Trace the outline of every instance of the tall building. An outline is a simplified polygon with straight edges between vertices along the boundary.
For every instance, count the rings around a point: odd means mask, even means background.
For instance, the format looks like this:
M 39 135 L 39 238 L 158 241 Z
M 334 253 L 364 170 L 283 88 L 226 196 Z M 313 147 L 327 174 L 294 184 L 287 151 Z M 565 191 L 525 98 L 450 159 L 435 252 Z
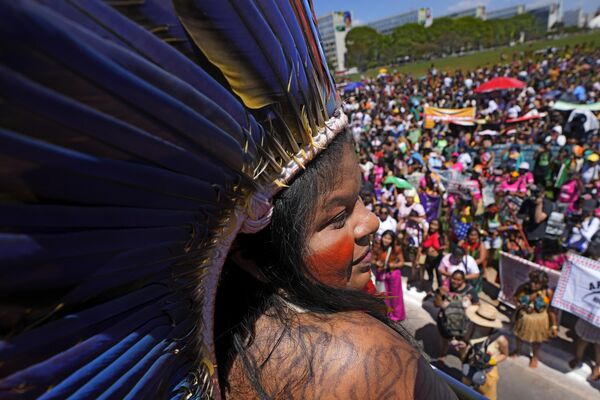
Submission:
M 561 21 L 560 6 L 560 2 L 555 2 L 546 5 L 526 10 L 526 14 L 527 13 L 531 15 L 541 24 L 548 30 L 552 29 L 555 24 Z
M 350 11 L 334 12 L 318 18 L 318 29 L 321 42 L 326 58 L 335 71 L 345 71 L 345 59 L 346 51 L 345 38 L 352 25 L 352 16 Z
M 486 12 L 486 20 L 500 19 L 504 19 L 513 17 L 521 14 L 525 12 L 525 6 L 523 5 L 514 6 L 495 10 Z
M 577 27 L 581 28 L 585 26 L 587 21 L 586 15 L 581 8 L 576 9 L 564 11 L 562 21 L 565 27 Z
M 473 17 L 482 19 L 486 19 L 486 11 L 485 6 L 477 6 L 475 7 L 459 11 L 445 15 L 444 17 L 453 18 L 469 17 Z
M 410 11 L 406 13 L 394 15 L 365 24 L 382 34 L 391 34 L 397 27 L 410 23 L 417 23 L 429 27 L 433 21 L 431 8 L 420 8 L 422 9 Z

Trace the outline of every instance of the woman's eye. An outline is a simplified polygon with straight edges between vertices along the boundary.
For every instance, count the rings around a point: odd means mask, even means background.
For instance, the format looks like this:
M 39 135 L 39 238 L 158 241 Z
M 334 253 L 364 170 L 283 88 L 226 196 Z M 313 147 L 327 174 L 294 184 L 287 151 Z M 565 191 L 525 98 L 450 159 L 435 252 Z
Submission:
M 339 214 L 331 220 L 330 225 L 335 229 L 341 229 L 345 224 L 347 217 L 347 213 L 344 211 Z

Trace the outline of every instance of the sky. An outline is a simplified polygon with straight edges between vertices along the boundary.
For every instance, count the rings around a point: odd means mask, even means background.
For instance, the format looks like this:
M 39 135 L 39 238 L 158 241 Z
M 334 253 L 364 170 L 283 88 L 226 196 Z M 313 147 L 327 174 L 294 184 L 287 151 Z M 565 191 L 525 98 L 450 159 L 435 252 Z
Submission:
M 523 4 L 528 8 L 551 3 L 551 0 L 422 0 L 416 1 L 412 0 L 313 0 L 317 17 L 333 11 L 351 11 L 353 15 L 353 26 L 359 25 L 392 15 L 410 11 L 423 7 L 430 7 L 434 17 L 484 4 L 487 11 Z M 582 7 L 586 13 L 594 13 L 600 6 L 600 0 L 562 0 L 563 11 Z

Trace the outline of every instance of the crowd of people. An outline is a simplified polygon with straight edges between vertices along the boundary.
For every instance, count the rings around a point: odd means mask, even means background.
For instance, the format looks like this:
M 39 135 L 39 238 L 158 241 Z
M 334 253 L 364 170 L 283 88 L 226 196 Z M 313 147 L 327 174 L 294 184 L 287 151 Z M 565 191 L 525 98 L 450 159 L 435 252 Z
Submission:
M 428 293 L 440 308 L 439 323 L 443 354 L 450 343 L 470 336 L 463 332 L 453 332 L 467 312 L 453 316 L 452 309 L 472 310 L 481 306 L 478 296 L 487 284 L 500 284 L 497 271 L 501 251 L 559 271 L 569 250 L 596 260 L 600 255 L 600 205 L 598 201 L 600 186 L 600 144 L 597 118 L 592 111 L 574 106 L 565 112 L 554 108 L 556 102 L 591 105 L 600 101 L 600 49 L 590 44 L 562 49 L 550 48 L 544 51 L 515 57 L 470 71 L 441 72 L 432 65 L 425 77 L 414 77 L 393 72 L 362 80 L 353 90 L 344 92 L 345 110 L 349 117 L 364 180 L 361 194 L 364 204 L 378 216 L 380 223 L 374 242 L 372 266 L 376 290 L 385 293 L 391 320 L 402 321 L 406 315 L 402 299 L 402 269 L 408 278 L 408 289 Z M 518 353 L 523 341 L 532 342 L 533 354 L 530 365 L 536 367 L 540 343 L 557 333 L 556 317 L 550 306 L 552 291 L 543 275 L 534 276 L 514 294 L 518 306 L 514 326 Z M 475 107 L 476 113 L 473 123 L 425 123 L 425 107 L 454 108 Z M 484 82 L 503 76 L 518 78 L 525 84 L 524 89 L 502 90 L 479 94 L 474 90 Z M 597 365 L 592 378 L 600 378 Z M 572 366 L 581 362 L 581 351 Z M 501 341 L 501 348 L 507 352 L 506 342 Z M 597 342 L 599 335 L 587 335 Z

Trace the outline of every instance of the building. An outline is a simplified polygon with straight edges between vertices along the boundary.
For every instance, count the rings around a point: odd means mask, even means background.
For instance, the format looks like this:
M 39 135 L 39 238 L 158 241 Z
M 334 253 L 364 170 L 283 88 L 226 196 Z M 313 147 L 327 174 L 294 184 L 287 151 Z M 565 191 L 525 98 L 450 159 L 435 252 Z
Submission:
M 487 20 L 512 18 L 513 17 L 521 14 L 525 12 L 525 6 L 523 5 L 514 6 L 495 10 L 486 12 L 486 18 Z
M 587 22 L 586 15 L 581 8 L 577 8 L 579 9 L 568 10 L 563 13 L 562 21 L 565 27 L 576 27 L 581 28 L 585 26 Z
M 346 51 L 345 38 L 352 25 L 352 16 L 349 10 L 344 12 L 333 12 L 318 18 L 318 29 L 322 47 L 328 62 L 335 71 L 345 71 L 345 59 Z
M 443 17 L 454 18 L 469 17 L 473 17 L 482 19 L 486 19 L 486 11 L 485 6 L 478 6 L 471 8 L 452 13 L 446 15 Z
M 396 28 L 409 23 L 417 23 L 429 27 L 433 21 L 431 8 L 420 8 L 422 9 L 410 11 L 406 13 L 394 15 L 365 24 L 382 34 L 391 34 Z
M 552 29 L 552 28 L 556 23 L 561 22 L 560 4 L 561 3 L 557 2 L 526 10 L 526 14 L 527 13 L 531 15 L 541 24 L 548 30 Z

